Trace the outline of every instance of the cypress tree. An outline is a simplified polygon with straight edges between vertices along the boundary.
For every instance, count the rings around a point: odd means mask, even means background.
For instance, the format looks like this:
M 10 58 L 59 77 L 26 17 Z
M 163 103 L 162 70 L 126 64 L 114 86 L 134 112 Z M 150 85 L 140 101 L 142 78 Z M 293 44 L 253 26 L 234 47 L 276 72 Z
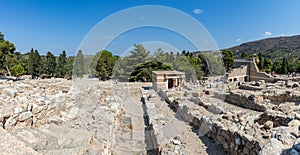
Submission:
M 285 56 L 282 60 L 282 64 L 281 71 L 282 74 L 287 74 L 288 72 L 288 64 L 287 59 Z

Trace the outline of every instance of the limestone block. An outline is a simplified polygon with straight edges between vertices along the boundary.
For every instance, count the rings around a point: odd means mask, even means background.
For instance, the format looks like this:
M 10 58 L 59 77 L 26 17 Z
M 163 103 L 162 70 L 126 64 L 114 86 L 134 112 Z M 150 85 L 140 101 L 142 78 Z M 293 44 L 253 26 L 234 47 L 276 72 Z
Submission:
M 25 112 L 24 112 L 19 115 L 19 121 L 24 121 L 32 117 L 34 115 L 29 111 Z
M 274 138 L 271 138 L 269 141 L 262 149 L 259 153 L 261 155 L 280 154 L 280 153 L 283 149 L 283 146 L 281 142 Z
M 5 92 L 8 96 L 12 97 L 15 97 L 17 93 L 17 91 L 16 90 L 11 88 L 7 88 L 6 90 L 5 88 Z
M 16 125 L 17 121 L 15 118 L 11 117 L 9 117 L 6 121 L 4 125 L 5 130 L 6 129 L 10 129 L 14 127 Z

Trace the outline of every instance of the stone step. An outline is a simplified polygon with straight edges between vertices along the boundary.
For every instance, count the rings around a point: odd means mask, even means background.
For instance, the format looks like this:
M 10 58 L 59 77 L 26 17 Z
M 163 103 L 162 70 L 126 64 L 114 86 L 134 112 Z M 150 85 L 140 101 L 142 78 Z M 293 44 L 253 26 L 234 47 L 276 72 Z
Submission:
M 15 129 L 10 132 L 10 133 L 29 147 L 35 150 L 40 153 L 45 154 L 81 154 L 85 153 L 92 139 L 92 134 L 84 131 L 53 125 L 48 124 L 45 127 L 34 130 L 26 126 Z
M 40 155 L 42 154 L 36 151 L 32 148 L 28 146 L 25 142 L 22 141 L 18 138 L 12 135 L 5 130 L 1 128 L 0 129 L 0 154 L 12 154 L 29 155 Z

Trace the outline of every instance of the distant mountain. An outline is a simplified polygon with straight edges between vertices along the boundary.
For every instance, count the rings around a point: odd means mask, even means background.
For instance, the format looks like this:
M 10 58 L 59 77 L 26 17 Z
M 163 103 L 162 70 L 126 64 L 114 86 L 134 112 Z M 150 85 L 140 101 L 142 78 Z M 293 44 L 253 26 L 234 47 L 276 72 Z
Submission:
M 234 54 L 237 58 L 241 57 L 242 53 L 245 52 L 245 54 L 249 55 L 254 54 L 260 52 L 264 55 L 269 57 L 273 59 L 279 59 L 285 57 L 283 56 L 287 56 L 291 59 L 300 59 L 300 34 L 295 36 L 294 36 L 270 38 L 254 41 L 241 44 L 241 45 L 230 48 L 228 48 L 228 50 L 232 50 Z

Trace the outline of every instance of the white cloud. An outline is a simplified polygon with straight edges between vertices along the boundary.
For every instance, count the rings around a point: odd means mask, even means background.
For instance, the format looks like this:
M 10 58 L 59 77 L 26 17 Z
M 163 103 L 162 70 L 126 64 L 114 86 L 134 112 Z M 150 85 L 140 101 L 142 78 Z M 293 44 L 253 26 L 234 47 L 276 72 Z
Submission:
M 273 35 L 271 34 L 273 33 L 267 31 L 262 34 L 265 38 L 266 37 Z
M 236 39 L 236 42 L 241 42 L 242 40 L 243 39 L 240 38 Z
M 192 11 L 196 14 L 201 14 L 203 11 L 200 9 L 195 9 Z

